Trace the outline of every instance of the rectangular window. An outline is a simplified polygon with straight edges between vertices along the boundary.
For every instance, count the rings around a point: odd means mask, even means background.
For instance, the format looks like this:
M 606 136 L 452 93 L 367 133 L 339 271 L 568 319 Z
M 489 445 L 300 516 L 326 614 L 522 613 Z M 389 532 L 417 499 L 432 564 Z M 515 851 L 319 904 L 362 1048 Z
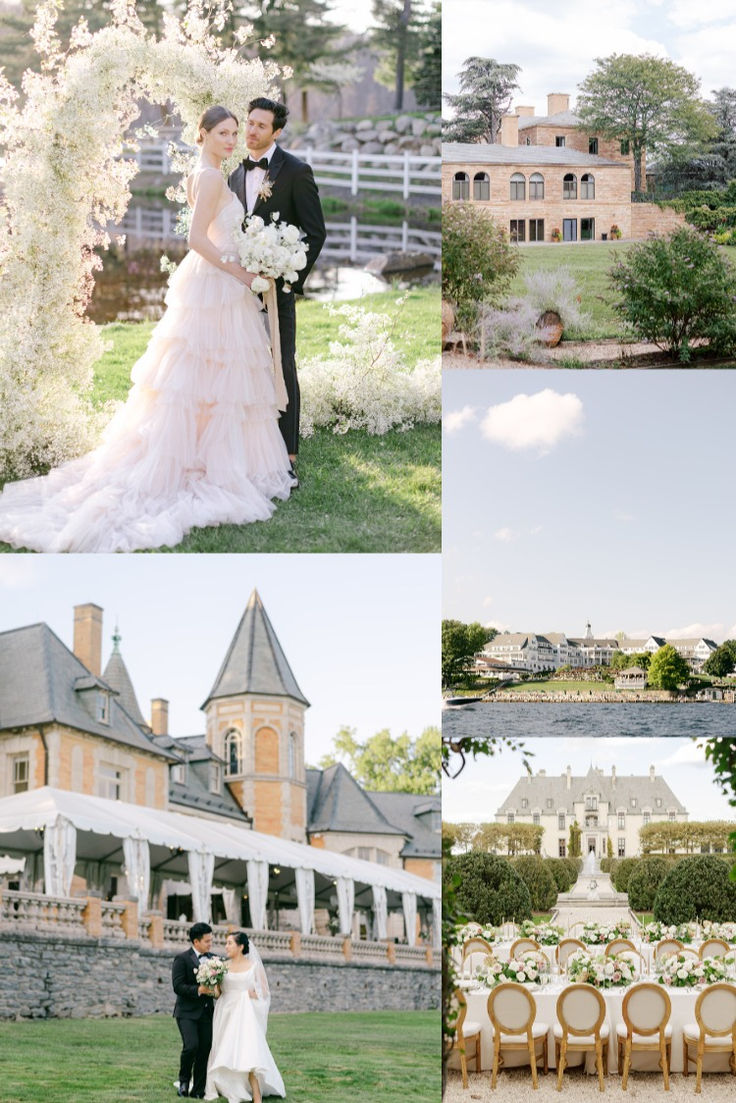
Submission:
M 29 755 L 22 755 L 14 756 L 12 760 L 12 793 L 18 793 L 28 791 L 29 787 Z
M 553 807 L 553 803 L 554 803 L 552 798 L 547 798 L 546 803 L 546 807 L 550 809 Z
M 507 823 L 509 824 L 513 824 L 514 822 L 514 814 L 512 813 L 508 813 L 507 816 Z
M 522 809 L 526 809 L 528 806 L 528 799 L 526 798 L 522 798 L 521 803 L 521 805 Z
M 112 766 L 102 763 L 99 768 L 98 785 L 98 795 L 106 799 L 115 800 L 121 799 L 123 774 L 120 770 Z
M 510 240 L 513 242 L 525 242 L 525 220 L 510 220 Z
M 473 196 L 474 200 L 486 201 L 490 199 L 490 180 L 486 177 L 476 177 L 473 182 Z
M 365 847 L 357 847 L 357 858 L 370 861 L 372 856 L 371 848 Z
M 627 138 L 627 140 L 622 140 L 620 144 L 620 150 L 622 155 L 628 156 L 630 152 L 630 142 Z
M 102 723 L 109 724 L 109 695 L 104 691 L 99 691 L 97 698 L 97 720 Z
M 650 820 L 650 813 L 648 812 L 644 812 L 643 815 L 643 825 L 645 825 L 649 824 Z
M 543 242 L 544 240 L 544 219 L 529 219 L 529 240 Z
M 210 792 L 217 794 L 221 792 L 221 774 L 220 765 L 214 762 L 210 762 Z
M 631 797 L 630 802 L 632 808 L 636 808 L 637 806 L 637 798 L 633 797 Z
M 566 145 L 566 140 L 565 136 L 556 136 L 555 141 L 555 146 L 558 148 L 564 148 Z
M 563 219 L 563 241 L 572 242 L 577 241 L 577 219 Z
M 566 842 L 563 838 L 558 841 L 558 853 L 559 857 L 564 858 L 566 857 Z
M 468 176 L 463 179 L 454 178 L 452 186 L 452 196 L 453 200 L 469 200 L 470 196 L 470 181 Z
M 185 784 L 186 780 L 186 766 L 182 762 L 171 767 L 171 781 L 178 784 Z
M 598 155 L 599 150 L 598 143 L 598 138 L 589 138 L 589 155 Z
M 558 830 L 565 830 L 566 826 L 565 819 L 565 813 L 558 813 Z
M 625 857 L 625 837 L 618 837 L 618 843 L 617 850 L 619 859 Z
M 676 814 L 674 811 L 670 811 L 668 815 L 669 822 L 675 822 L 676 818 Z
M 540 813 L 534 811 L 533 816 L 533 825 L 540 825 Z
M 618 830 L 625 830 L 625 813 L 618 813 Z

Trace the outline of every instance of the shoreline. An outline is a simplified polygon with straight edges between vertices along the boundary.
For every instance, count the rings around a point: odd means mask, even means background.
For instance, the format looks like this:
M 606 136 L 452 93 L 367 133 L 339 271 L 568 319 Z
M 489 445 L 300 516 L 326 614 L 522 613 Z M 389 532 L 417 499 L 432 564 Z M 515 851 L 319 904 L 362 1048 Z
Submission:
M 713 704 L 734 705 L 733 701 L 698 699 L 684 696 L 672 697 L 662 690 L 662 696 L 656 696 L 612 692 L 598 692 L 585 695 L 564 692 L 558 693 L 516 693 L 505 696 L 493 696 L 474 702 L 478 704 L 515 703 L 571 703 L 575 704 L 606 703 L 695 704 Z M 454 707 L 464 707 L 462 704 Z

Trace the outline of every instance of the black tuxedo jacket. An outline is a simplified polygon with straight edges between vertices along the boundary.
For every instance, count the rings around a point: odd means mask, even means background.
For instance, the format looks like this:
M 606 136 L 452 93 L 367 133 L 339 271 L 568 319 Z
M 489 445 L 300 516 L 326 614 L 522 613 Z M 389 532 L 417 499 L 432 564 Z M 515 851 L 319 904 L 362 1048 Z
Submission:
M 194 949 L 190 949 L 176 956 L 172 966 L 172 984 L 177 997 L 173 1016 L 182 1019 L 199 1019 L 206 1011 L 211 1012 L 214 1006 L 212 997 L 198 995 L 199 984 L 196 979 L 196 973 L 199 963 L 198 957 Z
M 291 286 L 294 293 L 302 294 L 304 282 L 315 262 L 323 246 L 326 234 L 324 220 L 318 191 L 311 168 L 308 164 L 277 146 L 271 158 L 267 178 L 272 188 L 271 196 L 267 199 L 257 198 L 252 214 L 259 216 L 269 223 L 272 213 L 278 212 L 279 220 L 297 226 L 304 232 L 307 245 L 307 265 L 299 274 L 299 280 Z M 247 212 L 244 165 L 242 161 L 228 179 L 229 186 L 239 198 Z

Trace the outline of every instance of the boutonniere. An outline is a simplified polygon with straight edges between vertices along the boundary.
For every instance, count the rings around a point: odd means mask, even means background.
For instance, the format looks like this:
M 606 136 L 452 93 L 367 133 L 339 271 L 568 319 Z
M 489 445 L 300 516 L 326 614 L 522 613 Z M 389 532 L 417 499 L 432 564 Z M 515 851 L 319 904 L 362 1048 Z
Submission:
M 273 185 L 267 172 L 262 182 L 258 191 L 258 198 L 264 201 L 268 200 L 271 197 Z

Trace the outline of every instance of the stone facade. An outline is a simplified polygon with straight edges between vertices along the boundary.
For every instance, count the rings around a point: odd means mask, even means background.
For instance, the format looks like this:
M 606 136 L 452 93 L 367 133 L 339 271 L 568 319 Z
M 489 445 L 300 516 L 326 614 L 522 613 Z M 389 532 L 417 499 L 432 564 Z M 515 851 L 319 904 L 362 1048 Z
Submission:
M 171 983 L 171 965 L 176 951 L 157 949 L 105 939 L 94 940 L 29 933 L 5 934 L 3 941 L 5 966 L 0 977 L 0 1019 L 95 1018 L 157 1014 L 171 1015 L 175 1001 Z M 359 962 L 327 963 L 304 960 L 286 960 L 264 955 L 272 994 L 271 1012 L 353 1011 L 434 1009 L 440 1006 L 440 969 L 422 964 L 383 966 Z M 172 1048 L 172 1066 L 176 1059 L 176 1050 Z
M 667 207 L 663 208 L 651 203 L 634 203 L 631 207 L 631 236 L 635 239 L 643 239 L 654 236 L 661 236 L 669 234 L 687 223 L 684 214 Z

